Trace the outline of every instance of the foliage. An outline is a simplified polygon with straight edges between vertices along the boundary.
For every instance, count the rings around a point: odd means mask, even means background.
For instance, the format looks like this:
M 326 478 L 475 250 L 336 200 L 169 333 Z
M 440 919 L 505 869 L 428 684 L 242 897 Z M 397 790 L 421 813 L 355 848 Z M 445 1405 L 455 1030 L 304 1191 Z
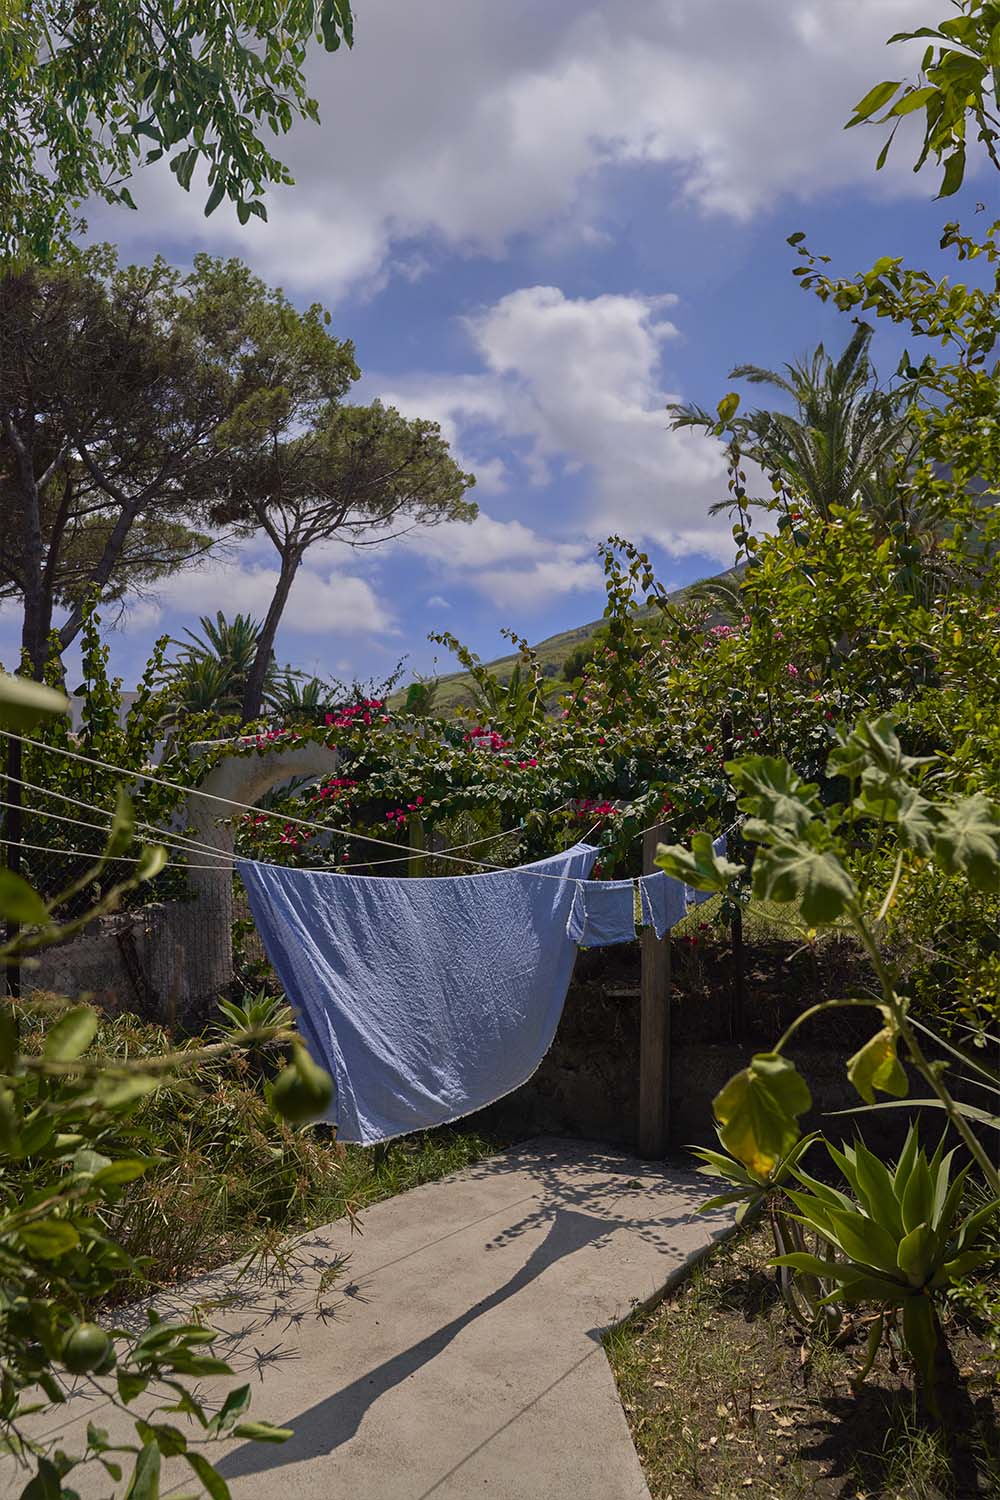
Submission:
M 911 1016 L 908 995 L 891 953 L 892 909 L 904 870 L 931 862 L 948 877 L 959 877 L 976 891 L 1000 890 L 1000 822 L 984 796 L 933 796 L 935 759 L 905 754 L 889 715 L 840 732 L 826 768 L 831 781 L 847 788 L 842 800 L 822 805 L 816 784 L 805 783 L 786 760 L 757 755 L 726 763 L 746 819 L 742 835 L 756 849 L 751 884 L 757 898 L 795 905 L 812 929 L 847 924 L 868 954 L 881 993 L 877 999 L 822 1000 L 797 1016 L 771 1053 L 757 1055 L 713 1100 L 722 1144 L 753 1181 L 766 1182 L 800 1140 L 799 1118 L 812 1104 L 809 1089 L 783 1051 L 791 1037 L 808 1018 L 842 1005 L 876 1009 L 882 1025 L 846 1064 L 847 1076 L 867 1106 L 874 1106 L 875 1090 L 900 1098 L 910 1091 L 900 1050 L 931 1092 L 931 1098 L 911 1102 L 943 1108 L 991 1190 L 987 1203 L 956 1234 L 952 1230 L 966 1172 L 949 1188 L 950 1158 L 942 1147 L 929 1164 L 918 1149 L 915 1129 L 891 1178 L 861 1144 L 834 1156 L 875 1228 L 857 1223 L 856 1207 L 804 1175 L 797 1161 L 790 1170 L 810 1187 L 811 1199 L 788 1190 L 803 1222 L 848 1256 L 847 1262 L 823 1260 L 799 1248 L 779 1256 L 776 1264 L 840 1285 L 822 1301 L 861 1299 L 904 1309 L 904 1337 L 928 1385 L 941 1330 L 928 1298 L 981 1263 L 969 1257 L 975 1231 L 1000 1209 L 1000 1175 L 975 1126 L 1000 1127 L 1000 1075 L 975 1054 L 948 1041 L 945 1054 L 994 1095 L 993 1112 L 955 1098 L 945 1059 L 929 1057 L 924 1040 L 928 1028 Z M 695 853 L 661 846 L 658 863 L 677 879 L 698 876 L 703 889 L 725 889 L 733 866 L 714 855 L 707 839 Z M 885 848 L 890 852 L 890 867 L 873 857 Z
M 899 518 L 897 475 L 906 468 L 912 440 L 905 410 L 906 389 L 887 391 L 880 387 L 868 355 L 873 329 L 861 322 L 836 362 L 820 344 L 809 359 L 784 366 L 784 374 L 747 364 L 732 369 L 729 377 L 772 387 L 792 401 L 795 411 L 759 409 L 739 414 L 734 397 L 725 398 L 733 408 L 726 425 L 742 455 L 770 474 L 791 497 L 792 505 L 803 506 L 829 520 L 834 508 L 858 504 L 874 518 L 883 535 Z M 669 406 L 673 428 L 696 427 L 715 432 L 719 419 L 695 405 Z M 715 509 L 726 508 L 724 500 Z
M 186 5 L 182 14 L 164 3 L 137 8 L 117 0 L 102 0 L 83 8 L 61 0 L 5 6 L 0 31 L 0 174 L 6 186 L 0 225 L 0 255 L 26 254 L 44 259 L 55 245 L 64 245 L 80 226 L 79 203 L 88 196 L 135 207 L 126 184 L 137 166 L 166 157 L 177 182 L 187 191 L 199 166 L 207 170 L 207 215 L 228 197 L 243 224 L 251 214 L 266 218 L 262 197 L 266 184 L 293 180 L 265 145 L 261 131 L 287 132 L 297 116 L 317 120 L 317 104 L 307 93 L 304 70 L 307 43 L 317 36 L 329 51 L 353 39 L 349 0 L 242 0 L 228 7 L 205 0 Z
M 161 1453 L 184 1453 L 198 1479 L 214 1496 L 229 1493 L 200 1450 L 161 1415 L 180 1409 L 194 1417 L 207 1441 L 229 1434 L 280 1441 L 288 1434 L 265 1423 L 240 1423 L 250 1398 L 247 1386 L 231 1394 L 221 1411 L 211 1416 L 185 1379 L 232 1372 L 210 1351 L 215 1334 L 201 1324 L 166 1324 L 150 1308 L 147 1330 L 134 1336 L 93 1323 L 87 1312 L 134 1264 L 106 1225 L 125 1189 L 152 1166 L 147 1137 L 133 1124 L 136 1106 L 168 1077 L 237 1048 L 229 1039 L 200 1049 L 101 1063 L 88 1057 L 100 1021 L 88 1004 L 64 1005 L 46 1032 L 40 1052 L 20 1049 L 17 1018 L 8 1000 L 0 1009 L 0 1169 L 5 1185 L 0 1241 L 3 1288 L 0 1304 L 0 1425 L 5 1450 L 35 1472 L 22 1493 L 72 1497 L 76 1490 L 64 1480 L 80 1465 L 97 1461 L 115 1483 L 122 1478 L 121 1456 L 135 1458 L 128 1493 L 156 1493 Z M 0 952 L 0 964 L 29 961 L 35 952 L 82 929 L 95 916 L 112 909 L 129 888 L 156 875 L 165 861 L 165 850 L 151 846 L 140 856 L 130 879 L 107 889 L 96 906 L 61 922 L 59 912 L 102 876 L 109 861 L 127 851 L 135 823 L 129 799 L 120 791 L 104 852 L 96 865 L 53 900 L 46 901 L 20 876 L 8 870 L 0 874 L 0 916 L 15 926 Z M 103 1431 L 90 1423 L 83 1450 L 77 1454 L 25 1433 L 23 1418 L 38 1409 L 36 1388 L 53 1407 L 67 1400 L 60 1373 L 114 1379 L 113 1399 L 124 1408 L 148 1392 L 155 1402 L 135 1424 L 136 1443 L 112 1446 Z M 272 1107 L 301 1120 L 306 1096 L 317 1111 L 328 1104 L 331 1081 L 309 1060 L 297 1038 L 275 1027 L 247 1032 L 256 1042 L 290 1042 L 292 1059 L 279 1073 L 270 1092 Z M 55 709 L 51 689 L 0 679 L 0 721 L 24 729 Z
M 280 408 L 286 422 L 307 427 L 359 377 L 352 345 L 329 334 L 329 315 L 318 303 L 299 313 L 280 291 L 270 289 L 241 262 L 198 255 L 187 275 L 156 259 L 151 266 L 120 267 L 112 247 L 102 245 L 67 265 L 0 273 L 0 493 L 9 524 L 0 540 L 0 593 L 22 600 L 24 647 L 39 677 L 48 655 L 55 607 L 68 610 L 58 632 L 61 649 L 71 644 L 80 629 L 84 606 L 96 588 L 100 598 L 120 601 L 203 555 L 214 542 L 205 530 L 212 512 L 231 492 L 235 471 L 234 436 Z
M 260 630 L 255 654 L 248 672 L 241 705 L 243 722 L 255 720 L 260 713 L 277 630 L 294 580 L 309 548 L 332 539 L 359 546 L 386 539 L 395 531 L 453 520 L 472 520 L 478 511 L 464 496 L 476 479 L 458 468 L 436 422 L 408 418 L 377 401 L 366 407 L 342 406 L 333 401 L 316 413 L 304 432 L 300 416 L 281 398 L 244 409 L 227 432 L 233 447 L 228 492 L 215 506 L 215 519 L 247 532 L 262 530 L 278 552 L 279 568 L 275 590 Z
M 919 75 L 915 81 L 886 80 L 877 84 L 859 101 L 845 129 L 870 121 L 892 127 L 876 161 L 877 169 L 883 168 L 900 122 L 909 115 L 923 113 L 923 142 L 914 170 L 919 170 L 931 155 L 944 167 L 939 198 L 957 192 L 965 177 L 969 128 L 976 126 L 976 139 L 981 142 L 994 166 L 1000 168 L 997 146 L 998 80 L 1000 76 L 1000 7 L 991 0 L 951 0 L 955 13 L 935 26 L 921 26 L 914 31 L 897 33 L 888 39 L 890 44 L 926 39 Z
M 836 1284 L 824 1301 L 875 1302 L 884 1310 L 901 1310 L 902 1337 L 933 1403 L 936 1365 L 941 1336 L 939 1308 L 956 1282 L 994 1259 L 992 1252 L 976 1246 L 983 1227 L 1000 1211 L 1000 1195 L 990 1198 L 974 1211 L 962 1215 L 963 1190 L 971 1163 L 952 1177 L 953 1151 L 945 1154 L 945 1136 L 929 1160 L 913 1124 L 898 1162 L 891 1169 L 859 1140 L 838 1150 L 827 1142 L 828 1153 L 849 1186 L 851 1196 L 805 1173 L 798 1164 L 791 1170 L 807 1191 L 787 1190 L 800 1222 L 813 1229 L 835 1254 L 823 1258 L 799 1251 L 776 1256 L 774 1263 Z M 874 1322 L 867 1352 L 869 1368 L 884 1328 L 882 1315 Z

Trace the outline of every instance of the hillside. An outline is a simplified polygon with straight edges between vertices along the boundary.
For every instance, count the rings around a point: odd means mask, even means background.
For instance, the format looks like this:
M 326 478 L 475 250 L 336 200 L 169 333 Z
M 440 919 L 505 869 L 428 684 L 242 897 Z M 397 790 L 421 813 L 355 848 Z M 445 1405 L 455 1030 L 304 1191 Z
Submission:
M 554 693 L 564 686 L 563 665 L 574 650 L 593 636 L 604 624 L 603 617 L 545 638 L 534 646 L 543 671 L 551 681 Z M 446 712 L 469 700 L 469 674 L 463 670 L 439 677 L 434 712 Z M 484 663 L 493 676 L 502 677 L 509 674 L 518 660 L 515 652 Z M 682 604 L 699 583 L 694 583 L 671 593 L 668 597 L 672 603 Z M 389 699 L 391 708 L 400 708 L 405 702 L 407 689 L 402 689 Z M 736 570 L 728 570 L 703 581 L 724 582 L 736 577 Z

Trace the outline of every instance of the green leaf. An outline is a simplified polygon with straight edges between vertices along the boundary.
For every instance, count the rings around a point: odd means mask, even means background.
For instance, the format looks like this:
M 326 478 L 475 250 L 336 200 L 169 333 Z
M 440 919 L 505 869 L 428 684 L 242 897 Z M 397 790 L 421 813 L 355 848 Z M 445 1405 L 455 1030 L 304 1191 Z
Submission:
M 150 1377 L 118 1368 L 116 1372 L 117 1387 L 120 1399 L 127 1405 L 139 1395 L 145 1391 L 149 1383 Z
M 31 1255 L 41 1259 L 54 1259 L 77 1247 L 80 1242 L 79 1233 L 71 1223 L 61 1219 L 46 1218 L 21 1226 L 17 1230 L 18 1237 Z
M 913 112 L 921 108 L 932 98 L 937 97 L 939 90 L 932 85 L 912 89 L 904 94 L 889 111 L 892 116 L 902 116 Z
M 35 1475 L 21 1492 L 20 1500 L 60 1500 L 64 1493 L 59 1473 L 54 1464 L 47 1457 L 39 1456 L 37 1469 Z
M 964 873 L 972 885 L 982 890 L 996 890 L 1000 885 L 1000 825 L 995 821 L 993 805 L 981 794 L 974 794 L 942 809 L 941 822 L 936 834 L 934 846 L 936 856 L 948 874 Z
M 69 714 L 70 704 L 65 695 L 45 685 L 23 678 L 0 672 L 0 727 L 16 733 L 29 732 L 41 718 Z
M 834 1260 L 825 1260 L 806 1252 L 794 1252 L 769 1258 L 768 1264 L 774 1266 L 787 1266 L 806 1274 L 827 1278 L 836 1277 L 843 1268 L 842 1264 Z
M 829 925 L 838 921 L 856 897 L 854 881 L 833 854 L 816 850 L 805 844 L 779 842 L 760 851 L 753 866 L 753 893 L 760 899 L 786 903 L 797 903 L 803 919 L 812 927 Z
M 237 1424 L 233 1430 L 234 1436 L 260 1441 L 275 1443 L 283 1443 L 293 1436 L 293 1429 L 277 1427 L 263 1420 Z
M 757 1054 L 749 1067 L 731 1079 L 712 1101 L 722 1143 L 759 1180 L 767 1180 L 777 1162 L 793 1148 L 800 1136 L 797 1117 L 811 1106 L 811 1096 L 804 1081 L 790 1062 L 776 1054 Z
M 91 1006 L 79 1005 L 64 1013 L 46 1035 L 42 1056 L 49 1061 L 68 1061 L 77 1059 L 88 1049 L 98 1030 L 99 1020 L 96 1012 Z
M 115 1161 L 95 1173 L 93 1181 L 95 1186 L 103 1187 L 121 1185 L 137 1179 L 156 1163 L 152 1159 L 124 1158 Z
M 869 1216 L 882 1225 L 898 1240 L 903 1234 L 901 1207 L 895 1195 L 892 1178 L 885 1164 L 858 1140 L 855 1144 L 855 1189 Z
M 49 907 L 22 876 L 3 868 L 0 872 L 0 918 L 30 926 L 44 926 L 50 919 Z
M 925 1295 L 909 1296 L 904 1302 L 902 1323 L 904 1342 L 913 1359 L 925 1388 L 931 1391 L 934 1383 L 934 1370 L 939 1341 L 939 1331 L 931 1299 Z
M 901 81 L 883 81 L 873 87 L 854 108 L 854 115 L 845 128 L 849 128 L 868 119 L 873 114 L 885 106 L 901 86 Z
M 671 846 L 659 845 L 657 849 L 656 865 L 673 877 L 700 891 L 723 891 L 731 880 L 743 872 L 744 867 L 714 853 L 712 837 L 706 833 L 696 833 L 692 838 L 690 851 L 679 845 Z
M 228 1394 L 222 1406 L 209 1425 L 209 1429 L 213 1434 L 228 1431 L 242 1414 L 248 1409 L 251 1401 L 251 1391 L 248 1383 L 232 1391 Z
M 220 174 L 213 186 L 209 195 L 204 211 L 204 215 L 209 218 L 221 202 L 225 194 L 225 181 L 221 174 Z
M 156 877 L 167 864 L 168 855 L 165 847 L 161 845 L 151 845 L 143 848 L 136 867 L 136 876 L 139 881 L 146 882 Z
M 224 1479 L 202 1454 L 189 1450 L 184 1456 L 200 1481 L 211 1500 L 231 1500 L 229 1487 Z
M 134 809 L 130 798 L 123 788 L 118 787 L 115 812 L 112 818 L 106 849 L 106 856 L 111 857 L 122 854 L 129 846 L 132 840 L 134 829 Z
M 929 1223 L 922 1223 L 909 1232 L 899 1243 L 897 1253 L 897 1264 L 912 1286 L 920 1287 L 928 1280 L 933 1263 L 933 1259 L 936 1242 L 936 1236 Z
M 862 1265 L 886 1273 L 891 1277 L 897 1270 L 897 1244 L 888 1230 L 861 1214 L 840 1209 L 829 1209 L 828 1216 L 841 1247 L 850 1258 Z
M 161 1459 L 160 1449 L 155 1442 L 151 1441 L 144 1445 L 139 1454 L 125 1495 L 124 1500 L 159 1500 Z
M 935 1186 L 926 1157 L 921 1150 L 917 1156 L 907 1181 L 902 1200 L 902 1217 L 904 1230 L 908 1233 L 922 1223 L 931 1221 L 933 1214 Z
M 730 392 L 721 399 L 716 407 L 720 425 L 726 426 L 739 409 L 740 399 L 738 393 Z
M 9 1000 L 0 997 L 0 1073 L 11 1073 L 15 1065 L 18 1048 L 18 1026 L 13 1007 Z
M 804 782 L 788 761 L 768 756 L 747 756 L 737 761 L 727 762 L 725 768 L 740 794 L 739 808 L 774 829 L 793 835 L 800 835 L 820 812 L 816 784 Z
M 961 186 L 964 179 L 966 162 L 966 154 L 963 146 L 957 146 L 947 159 L 938 198 L 942 198 L 953 195 Z
M 899 1098 L 905 1097 L 908 1090 L 908 1080 L 905 1070 L 897 1057 L 895 1032 L 888 1026 L 877 1033 L 848 1060 L 847 1073 L 849 1080 L 863 1099 L 870 1104 L 874 1103 L 874 1089 L 878 1089 Z

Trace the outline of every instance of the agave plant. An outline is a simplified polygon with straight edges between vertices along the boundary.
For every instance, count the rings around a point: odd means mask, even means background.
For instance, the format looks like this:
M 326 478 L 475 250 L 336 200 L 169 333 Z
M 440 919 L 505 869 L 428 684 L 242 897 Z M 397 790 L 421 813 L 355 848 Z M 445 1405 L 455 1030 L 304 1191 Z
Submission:
M 981 1233 L 1000 1208 L 1000 1198 L 991 1195 L 973 1211 L 962 1216 L 963 1194 L 971 1163 L 952 1177 L 953 1150 L 945 1154 L 945 1136 L 928 1160 L 914 1122 L 895 1167 L 888 1166 L 859 1140 L 841 1150 L 826 1142 L 828 1152 L 849 1187 L 850 1194 L 817 1180 L 795 1163 L 791 1172 L 807 1191 L 785 1190 L 799 1212 L 794 1216 L 802 1226 L 816 1233 L 832 1253 L 825 1258 L 800 1250 L 777 1255 L 772 1263 L 811 1277 L 822 1277 L 836 1286 L 824 1301 L 877 1304 L 880 1314 L 873 1325 L 863 1376 L 870 1368 L 889 1315 L 900 1314 L 902 1340 L 913 1361 L 931 1409 L 936 1410 L 935 1367 L 942 1341 L 939 1308 L 952 1284 L 993 1259 L 995 1251 L 976 1247 Z
M 731 1187 L 701 1204 L 698 1212 L 708 1212 L 736 1204 L 736 1222 L 741 1223 L 748 1214 L 767 1212 L 777 1257 L 808 1250 L 803 1227 L 789 1211 L 788 1184 L 797 1165 L 811 1146 L 823 1136 L 816 1131 L 802 1137 L 764 1173 L 751 1170 L 723 1147 L 722 1151 L 696 1147 L 694 1154 L 704 1164 L 699 1168 L 700 1174 L 725 1180 Z M 804 1271 L 794 1274 L 790 1267 L 776 1260 L 779 1292 L 790 1315 L 808 1336 L 819 1333 L 828 1338 L 835 1333 L 841 1322 L 840 1310 L 829 1297 L 834 1285 L 821 1277 L 807 1275 Z M 721 1146 L 724 1127 L 717 1125 Z

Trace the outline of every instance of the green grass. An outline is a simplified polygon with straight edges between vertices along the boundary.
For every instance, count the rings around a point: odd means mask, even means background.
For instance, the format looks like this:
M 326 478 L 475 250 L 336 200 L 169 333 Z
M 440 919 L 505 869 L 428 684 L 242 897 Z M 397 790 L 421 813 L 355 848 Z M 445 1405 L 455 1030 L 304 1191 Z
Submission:
M 340 1144 L 325 1125 L 292 1127 L 273 1116 L 264 1099 L 263 1080 L 281 1064 L 281 1058 L 242 1055 L 199 1065 L 186 1081 L 174 1080 L 140 1102 L 130 1123 L 129 1155 L 140 1149 L 155 1159 L 155 1166 L 129 1186 L 109 1216 L 109 1231 L 138 1264 L 135 1277 L 123 1276 L 116 1293 L 123 1300 L 150 1293 L 226 1263 L 260 1255 L 276 1255 L 288 1237 L 335 1219 L 360 1216 L 369 1205 L 465 1167 L 497 1150 L 500 1143 L 468 1130 L 442 1128 L 373 1147 Z M 168 1051 L 172 1040 L 164 1030 L 127 1014 L 103 1019 L 93 1053 L 95 1057 L 135 1058 Z M 43 1013 L 25 1008 L 22 1033 L 28 1047 L 41 1044 Z M 20 1187 L 30 1190 L 27 1172 Z
M 915 1398 L 905 1366 L 883 1352 L 857 1398 L 849 1381 L 861 1362 L 861 1342 L 805 1347 L 778 1299 L 766 1261 L 771 1249 L 768 1231 L 760 1227 L 719 1248 L 675 1295 L 650 1314 L 638 1314 L 606 1337 L 605 1344 L 653 1500 L 696 1500 L 710 1496 L 761 1500 L 953 1500 L 1000 1495 L 999 1401 L 986 1330 L 955 1320 L 949 1331 L 949 1345 L 966 1381 L 963 1402 L 941 1429 L 930 1424 Z

